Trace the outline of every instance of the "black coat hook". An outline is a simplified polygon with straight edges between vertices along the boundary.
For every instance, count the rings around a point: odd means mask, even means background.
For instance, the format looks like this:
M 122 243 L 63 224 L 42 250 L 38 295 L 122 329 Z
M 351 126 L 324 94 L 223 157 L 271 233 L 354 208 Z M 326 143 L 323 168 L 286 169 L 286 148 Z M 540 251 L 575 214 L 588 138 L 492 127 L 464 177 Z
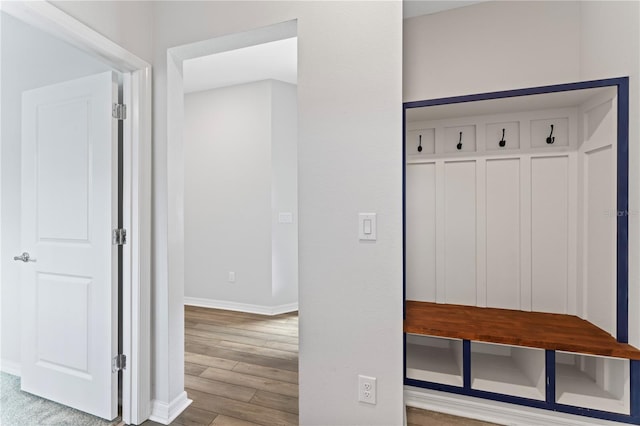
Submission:
M 554 125 L 552 124 L 549 126 L 551 127 L 551 131 L 549 137 L 546 138 L 546 143 L 549 144 L 553 144 L 555 141 L 555 137 L 551 136 L 553 135 Z
M 460 150 L 462 149 L 462 136 L 463 132 L 461 131 L 459 134 L 459 141 L 457 145 L 457 149 Z
M 421 145 L 422 135 L 419 135 L 419 144 L 417 148 L 418 153 L 419 152 L 422 152 L 423 149 Z
M 505 128 L 503 128 L 502 131 L 502 137 L 500 141 L 499 140 L 499 145 L 500 147 L 504 147 L 506 145 L 505 134 Z

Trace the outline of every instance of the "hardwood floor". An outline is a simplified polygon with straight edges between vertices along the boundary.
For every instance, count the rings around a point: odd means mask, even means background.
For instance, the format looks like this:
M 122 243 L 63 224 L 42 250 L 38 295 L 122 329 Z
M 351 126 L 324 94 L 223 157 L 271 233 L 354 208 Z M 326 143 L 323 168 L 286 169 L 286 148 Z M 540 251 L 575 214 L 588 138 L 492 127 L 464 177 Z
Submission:
M 407 407 L 407 426 L 455 426 L 498 426 L 493 423 L 491 423 L 465 418 L 450 415 L 431 411 L 424 410 L 412 407 Z
M 185 306 L 185 387 L 193 403 L 173 424 L 186 426 L 195 425 L 227 426 L 262 425 L 298 425 L 298 313 L 285 314 L 271 317 L 252 314 Z
M 186 426 L 213 426 L 298 425 L 298 312 L 274 316 L 268 316 L 188 306 L 185 310 L 185 387 L 189 397 L 194 402 L 171 424 Z M 432 425 L 437 426 L 477 426 L 489 424 L 417 409 L 410 407 L 407 411 L 408 426 Z M 147 420 L 142 426 L 154 426 L 159 424 Z

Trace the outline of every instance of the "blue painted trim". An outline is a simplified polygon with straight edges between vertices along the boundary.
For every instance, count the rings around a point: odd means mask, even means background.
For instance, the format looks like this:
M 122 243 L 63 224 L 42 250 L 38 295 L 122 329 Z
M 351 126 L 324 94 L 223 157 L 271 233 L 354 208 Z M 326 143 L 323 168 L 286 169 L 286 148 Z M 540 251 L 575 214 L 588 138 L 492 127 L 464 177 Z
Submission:
M 463 346 L 462 348 L 463 352 L 462 356 L 463 364 L 463 387 L 468 390 L 471 389 L 471 342 L 468 340 L 463 340 Z
M 406 381 L 407 375 L 407 333 L 403 333 L 403 376 Z
M 406 108 L 403 108 L 402 115 L 402 126 L 403 130 L 402 139 L 402 251 L 403 249 L 402 268 L 403 302 L 403 320 L 406 320 Z
M 640 361 L 636 360 L 630 360 L 630 398 L 631 416 L 638 418 L 640 418 Z
M 490 392 L 469 388 L 429 382 L 425 382 L 407 378 L 404 383 L 407 385 L 453 393 L 463 395 L 476 397 L 498 401 L 511 403 L 544 409 L 547 408 L 546 402 L 542 400 L 537 400 L 513 396 Z
M 555 350 L 545 350 L 545 369 L 546 381 L 545 385 L 546 393 L 546 402 L 549 404 L 555 404 L 556 400 L 556 375 L 555 354 Z
M 628 237 L 628 223 L 629 205 L 628 201 L 629 185 L 629 85 L 628 78 L 622 78 L 618 80 L 617 93 L 617 127 L 618 133 L 617 166 L 618 170 L 617 183 L 617 289 L 617 340 L 624 343 L 628 342 Z
M 541 409 L 560 412 L 618 422 L 630 424 L 640 424 L 640 417 L 633 416 L 580 407 L 576 407 L 562 404 L 549 404 L 545 401 L 514 396 L 454 386 L 405 378 L 405 385 L 428 389 L 461 395 L 508 403 Z
M 486 100 L 506 98 L 549 93 L 576 90 L 588 89 L 600 87 L 615 86 L 619 85 L 623 79 L 628 81 L 628 77 L 622 77 L 620 78 L 614 78 L 562 84 L 536 87 L 476 94 L 419 101 L 407 102 L 403 103 L 403 107 L 407 109 L 420 107 L 441 105 Z

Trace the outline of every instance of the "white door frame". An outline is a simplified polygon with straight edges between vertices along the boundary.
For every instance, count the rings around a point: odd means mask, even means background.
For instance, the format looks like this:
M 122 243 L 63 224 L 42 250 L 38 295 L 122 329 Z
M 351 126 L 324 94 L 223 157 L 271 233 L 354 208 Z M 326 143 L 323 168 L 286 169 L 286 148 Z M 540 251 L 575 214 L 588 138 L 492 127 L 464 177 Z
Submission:
M 127 106 L 127 118 L 124 122 L 123 163 L 123 225 L 127 231 L 127 243 L 123 247 L 123 352 L 127 357 L 127 366 L 123 372 L 122 419 L 126 424 L 138 424 L 149 418 L 151 395 L 150 316 L 151 180 L 151 65 L 47 2 L 0 2 L 0 9 L 22 21 L 69 43 L 104 62 L 123 75 L 123 86 L 124 102 Z
M 184 93 L 183 64 L 186 60 L 298 36 L 296 19 L 238 33 L 234 33 L 167 49 L 167 118 L 166 122 L 167 136 L 167 194 L 169 205 L 175 207 L 168 210 L 167 223 L 167 280 L 171 288 L 171 293 L 174 297 L 164 301 L 169 307 L 170 322 L 176 321 L 182 325 L 184 318 L 184 169 Z M 157 409 L 158 415 L 150 417 L 152 420 L 168 424 L 180 414 L 192 401 L 188 399 L 184 387 L 183 361 L 184 357 L 184 327 L 170 327 L 165 321 L 159 334 L 168 336 L 173 345 L 164 342 L 165 357 L 161 362 L 160 368 L 166 367 L 172 377 L 176 379 L 175 385 L 182 390 L 170 404 L 168 409 Z

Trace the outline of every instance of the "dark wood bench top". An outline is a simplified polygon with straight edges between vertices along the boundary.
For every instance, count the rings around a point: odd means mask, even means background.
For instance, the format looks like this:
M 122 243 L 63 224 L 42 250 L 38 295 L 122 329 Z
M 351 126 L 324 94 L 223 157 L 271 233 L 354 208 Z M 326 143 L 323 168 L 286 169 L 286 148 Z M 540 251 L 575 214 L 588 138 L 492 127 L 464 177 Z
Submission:
M 608 333 L 587 321 L 572 315 L 520 311 L 514 310 L 412 301 L 406 301 L 406 318 L 404 322 L 404 332 L 409 333 L 496 343 L 613 357 L 640 360 L 640 350 L 628 344 L 620 343 Z

